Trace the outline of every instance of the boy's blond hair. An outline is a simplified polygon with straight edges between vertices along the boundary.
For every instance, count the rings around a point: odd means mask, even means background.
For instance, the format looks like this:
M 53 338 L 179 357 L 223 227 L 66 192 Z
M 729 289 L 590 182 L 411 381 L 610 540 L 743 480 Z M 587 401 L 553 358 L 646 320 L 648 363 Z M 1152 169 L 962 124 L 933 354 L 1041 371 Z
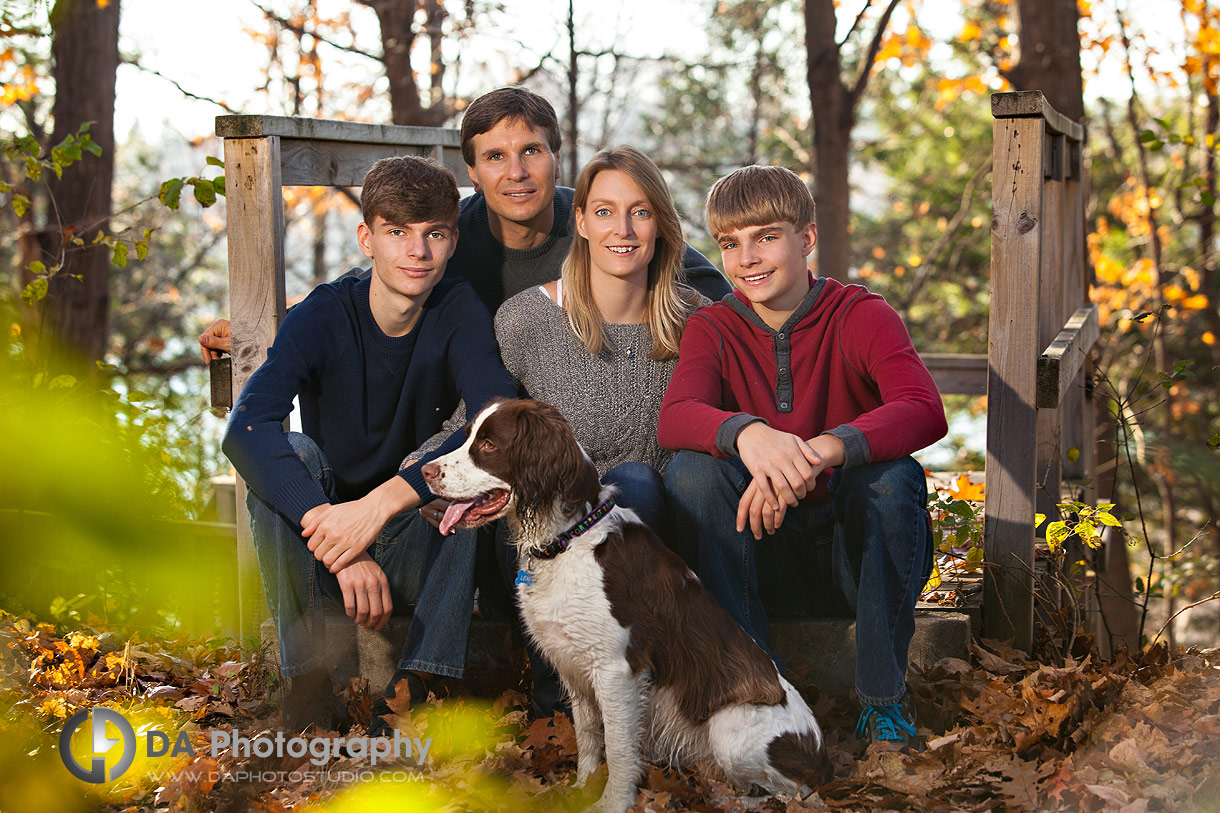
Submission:
M 816 213 L 815 202 L 806 184 L 792 171 L 784 167 L 751 165 L 743 167 L 718 180 L 709 191 L 706 204 L 708 229 L 714 238 L 747 226 L 757 226 L 780 222 L 789 222 L 798 230 L 815 221 Z

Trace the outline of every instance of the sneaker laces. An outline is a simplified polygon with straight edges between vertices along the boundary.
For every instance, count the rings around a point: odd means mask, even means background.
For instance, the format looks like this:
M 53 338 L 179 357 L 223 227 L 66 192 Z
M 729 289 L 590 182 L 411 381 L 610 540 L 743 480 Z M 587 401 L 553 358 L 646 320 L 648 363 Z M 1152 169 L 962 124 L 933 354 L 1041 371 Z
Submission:
M 902 705 L 897 704 L 887 705 L 866 705 L 862 710 L 855 733 L 856 739 L 864 739 L 871 729 L 874 741 L 901 741 L 917 736 L 916 729 L 906 718 Z

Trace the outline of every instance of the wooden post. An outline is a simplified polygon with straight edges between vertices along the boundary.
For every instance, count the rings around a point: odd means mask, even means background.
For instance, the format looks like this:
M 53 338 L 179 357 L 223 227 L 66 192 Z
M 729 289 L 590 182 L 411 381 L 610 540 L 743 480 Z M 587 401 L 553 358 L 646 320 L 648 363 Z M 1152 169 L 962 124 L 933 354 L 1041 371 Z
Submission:
M 1034 487 L 1035 483 L 1036 377 L 1034 360 L 1040 352 L 1037 321 L 1040 296 L 1043 142 L 1043 121 L 1039 118 L 996 118 L 993 127 L 993 197 L 991 265 L 991 301 L 988 342 L 988 413 L 984 540 L 986 567 L 984 578 L 983 630 L 986 637 L 1014 640 L 1015 646 L 1028 650 L 1032 642 L 1033 600 L 1032 594 Z
M 1052 109 L 1038 90 L 992 95 L 993 137 L 992 303 L 989 326 L 988 433 L 985 515 L 984 635 L 1013 641 L 1027 651 L 1033 642 L 1034 511 L 1056 516 L 1064 468 L 1091 478 L 1094 460 L 1084 415 L 1086 358 L 1097 337 L 1096 309 L 1088 305 L 1088 277 L 1084 266 L 1083 175 L 1081 162 L 1084 127 Z M 1081 450 L 1082 461 L 1066 461 L 1064 441 Z
M 264 361 L 286 309 L 283 239 L 284 229 L 279 136 L 255 138 L 226 138 L 224 144 L 232 349 L 232 395 L 235 402 L 246 382 Z M 237 478 L 237 556 L 240 615 L 239 628 L 243 637 L 258 634 L 259 626 L 266 613 L 261 580 L 251 534 L 244 481 Z

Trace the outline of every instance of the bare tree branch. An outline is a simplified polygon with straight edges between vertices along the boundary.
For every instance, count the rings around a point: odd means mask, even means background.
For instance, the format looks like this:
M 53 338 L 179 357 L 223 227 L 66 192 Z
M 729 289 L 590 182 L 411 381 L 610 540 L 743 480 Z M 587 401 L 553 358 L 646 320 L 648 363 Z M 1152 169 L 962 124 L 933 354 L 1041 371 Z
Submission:
M 840 42 L 836 45 L 841 49 L 847 43 L 860 25 L 864 19 L 867 12 L 872 4 L 872 0 L 867 0 L 860 12 L 856 17 L 851 27 Z
M 177 81 L 155 69 L 142 65 L 134 58 L 122 60 L 126 64 L 131 65 L 137 69 L 155 76 L 171 84 L 186 97 L 210 103 L 216 105 L 227 112 L 235 114 L 240 111 L 217 99 L 195 93 L 186 89 Z
M 848 96 L 849 109 L 854 109 L 867 86 L 871 74 L 872 64 L 879 50 L 890 19 L 900 0 L 892 0 L 878 22 L 877 27 L 867 52 L 861 63 L 856 81 Z
M 261 5 L 255 0 L 250 0 L 251 4 L 261 12 L 268 19 L 300 36 L 307 35 L 334 48 L 376 61 L 381 61 L 381 57 L 358 48 L 333 41 L 313 30 L 309 30 L 281 16 L 275 12 Z

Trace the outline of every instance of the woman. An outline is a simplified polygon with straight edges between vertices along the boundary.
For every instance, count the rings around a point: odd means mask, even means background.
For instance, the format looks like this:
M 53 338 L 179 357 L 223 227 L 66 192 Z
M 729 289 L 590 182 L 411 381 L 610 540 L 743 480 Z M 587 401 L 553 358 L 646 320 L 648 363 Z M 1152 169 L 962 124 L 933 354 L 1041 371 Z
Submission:
M 560 280 L 519 293 L 505 302 L 495 316 L 495 331 L 505 366 L 520 384 L 524 395 L 555 405 L 570 422 L 581 445 L 593 461 L 603 482 L 619 486 L 618 500 L 664 537 L 667 512 L 661 472 L 674 454 L 657 445 L 656 432 L 661 402 L 677 361 L 679 341 L 689 314 L 710 301 L 680 282 L 683 241 L 680 224 L 664 180 L 653 162 L 633 147 L 603 149 L 585 166 L 577 180 L 573 204 L 573 237 Z M 533 701 L 535 715 L 544 717 L 564 708 L 559 678 L 526 641 L 534 676 Z M 511 584 L 517 571 L 516 558 L 501 527 L 495 549 L 507 584 Z M 422 510 L 427 520 L 437 525 L 447 505 L 438 500 Z M 489 599 L 491 616 L 503 612 Z M 457 426 L 466 420 L 464 414 L 453 416 Z
M 572 425 L 577 438 L 594 462 L 603 481 L 620 487 L 620 503 L 635 510 L 654 530 L 662 531 L 666 510 L 660 473 L 673 455 L 656 444 L 656 430 L 661 401 L 677 361 L 679 340 L 689 314 L 710 301 L 680 282 L 683 241 L 681 227 L 667 187 L 655 163 L 635 148 L 623 146 L 601 150 L 583 169 L 577 181 L 573 205 L 574 233 L 560 280 L 522 292 L 506 301 L 495 316 L 495 328 L 505 366 L 521 385 L 525 395 L 557 406 Z

